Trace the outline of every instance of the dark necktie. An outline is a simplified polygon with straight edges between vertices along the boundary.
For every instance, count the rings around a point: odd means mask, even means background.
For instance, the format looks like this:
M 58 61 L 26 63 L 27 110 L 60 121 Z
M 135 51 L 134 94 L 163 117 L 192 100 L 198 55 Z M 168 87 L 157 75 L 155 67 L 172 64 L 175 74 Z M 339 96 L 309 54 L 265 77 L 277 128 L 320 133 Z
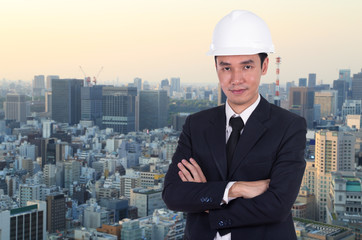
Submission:
M 231 117 L 229 121 L 229 125 L 232 127 L 232 131 L 229 138 L 227 142 L 226 148 L 227 156 L 227 163 L 228 171 L 229 173 L 229 169 L 231 166 L 231 164 L 235 150 L 237 144 L 240 136 L 240 132 L 244 126 L 244 123 L 240 116 L 235 118 Z
M 244 123 L 240 116 L 235 118 L 231 117 L 229 121 L 229 125 L 232 127 L 232 131 L 226 145 L 227 159 L 227 161 L 228 175 L 230 171 L 229 168 L 231 168 L 231 164 L 233 157 L 234 152 L 240 136 L 240 132 L 244 126 Z M 229 233 L 230 233 L 230 229 L 220 229 L 218 231 L 221 237 L 222 236 L 223 236 Z

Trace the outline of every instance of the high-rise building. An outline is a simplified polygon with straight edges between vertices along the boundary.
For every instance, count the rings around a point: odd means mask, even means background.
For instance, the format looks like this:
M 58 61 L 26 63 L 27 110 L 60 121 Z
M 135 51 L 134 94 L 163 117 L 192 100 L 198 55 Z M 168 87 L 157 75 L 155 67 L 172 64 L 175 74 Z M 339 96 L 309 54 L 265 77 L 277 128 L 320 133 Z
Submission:
M 181 131 L 185 122 L 186 118 L 191 114 L 189 113 L 177 113 L 172 116 L 172 124 L 173 128 L 177 131 Z
M 342 110 L 342 106 L 344 102 L 347 98 L 348 94 L 348 91 L 349 87 L 347 82 L 343 80 L 334 80 L 333 83 L 333 90 L 336 90 L 337 92 L 338 97 L 337 98 L 337 108 L 340 112 Z
M 316 86 L 316 73 L 309 73 L 308 80 L 308 87 L 312 88 Z
M 33 176 L 34 172 L 34 167 L 33 160 L 29 158 L 25 158 L 23 159 L 22 160 L 22 168 L 27 171 L 27 173 L 31 176 Z
M 352 99 L 355 100 L 362 100 L 362 71 L 356 74 L 353 74 L 352 83 Z
M 142 90 L 142 79 L 137 77 L 135 78 L 134 79 L 134 85 L 137 89 L 137 93 Z
M 52 79 L 59 79 L 59 76 L 57 75 L 48 75 L 46 78 L 46 89 L 49 91 L 51 91 L 52 86 L 51 85 Z
M 32 82 L 33 88 L 33 96 L 44 96 L 45 85 L 44 82 L 44 75 L 36 75 L 35 77 L 34 75 L 33 84 Z
M 65 188 L 69 189 L 70 190 L 72 188 L 73 182 L 78 181 L 80 181 L 79 180 L 81 173 L 81 166 L 79 161 L 74 160 L 70 160 L 65 162 L 64 163 L 64 182 Z
M 173 96 L 173 93 L 176 92 L 181 92 L 180 79 L 181 78 L 177 78 L 173 77 L 174 78 L 171 78 L 170 95 Z
M 316 146 L 315 161 L 317 173 L 316 180 L 316 196 L 318 212 L 317 217 L 319 221 L 326 221 L 326 212 L 327 198 L 330 191 L 331 176 L 331 172 L 342 171 L 353 171 L 355 167 L 354 165 L 355 151 L 354 147 L 356 139 L 354 135 L 344 132 L 338 132 L 325 130 L 316 131 Z
M 50 115 L 52 112 L 52 92 L 45 92 L 45 112 L 49 113 Z
M 167 207 L 166 206 L 162 199 L 162 191 L 161 189 L 155 190 L 157 189 L 135 188 L 131 190 L 130 203 L 130 205 L 135 206 L 138 208 L 138 216 L 141 217 L 146 217 L 144 216 L 152 215 L 155 209 L 163 208 Z
M 8 240 L 23 239 L 30 239 L 45 240 L 47 239 L 45 218 L 46 214 L 45 202 L 40 202 L 40 204 L 34 204 L 22 207 L 4 211 L 0 211 L 0 239 Z
M 145 129 L 153 129 L 162 128 L 167 126 L 168 112 L 168 98 L 166 90 L 160 90 L 158 91 L 141 91 L 139 99 L 140 99 L 139 106 L 139 128 L 141 131 Z
M 351 88 L 352 86 L 351 72 L 350 69 L 340 69 L 339 72 L 339 80 L 342 80 L 348 83 L 348 88 Z
M 312 128 L 313 127 L 314 115 L 314 90 L 306 87 L 291 87 L 289 93 L 289 110 L 305 118 L 307 123 L 308 128 Z
M 56 165 L 54 164 L 46 164 L 43 169 L 44 178 L 44 182 L 47 187 L 49 187 L 55 185 L 56 185 Z
M 328 195 L 327 214 L 327 223 L 346 227 L 351 229 L 354 231 L 356 238 L 354 239 L 361 239 L 362 235 L 361 229 L 362 225 L 362 174 L 359 172 L 332 172 L 331 189 Z
M 121 236 L 121 240 L 135 240 L 142 239 L 142 230 L 140 227 L 140 223 L 138 219 L 134 219 L 136 220 L 131 220 L 125 221 L 122 223 Z
M 29 142 L 25 142 L 21 144 L 19 148 L 19 152 L 20 156 L 31 159 L 33 161 L 35 161 L 37 152 L 36 146 L 28 143 Z
M 14 120 L 18 122 L 26 122 L 26 97 L 25 95 L 13 94 L 7 94 L 6 96 L 6 100 L 4 103 L 5 119 L 8 120 Z
M 333 90 L 329 90 L 327 91 L 315 92 L 314 103 L 315 104 L 319 104 L 321 107 L 321 117 L 335 116 L 337 112 L 337 91 Z
M 169 81 L 166 77 L 166 79 L 161 80 L 160 89 L 164 89 L 164 88 L 169 86 L 170 84 L 169 85 Z
M 47 207 L 47 232 L 52 233 L 63 230 L 66 228 L 66 210 L 65 199 L 64 194 L 58 193 L 52 193 L 46 197 Z
M 81 120 L 93 121 L 93 123 L 101 128 L 102 126 L 102 114 L 103 116 L 102 107 L 102 90 L 103 86 L 99 85 L 94 85 L 96 86 L 86 87 L 82 87 L 81 90 Z
M 140 187 L 140 184 L 141 180 L 139 176 L 131 176 L 125 175 L 120 177 L 120 196 L 124 196 L 128 198 L 130 198 L 131 190 L 137 187 Z
M 115 132 L 127 134 L 129 132 L 135 131 L 136 113 L 136 101 L 137 89 L 134 87 L 103 87 L 103 95 L 102 108 L 103 112 L 102 123 L 103 128 L 112 128 Z
M 299 85 L 297 86 L 302 87 L 307 87 L 307 78 L 299 78 Z
M 84 81 L 79 79 L 52 79 L 52 119 L 57 122 L 66 123 L 73 125 L 74 124 L 78 124 L 81 118 L 81 89 Z
M 362 112 L 362 100 L 345 100 L 345 101 L 342 106 L 342 117 L 345 119 L 347 115 L 360 115 Z
M 53 129 L 54 121 L 48 120 L 44 121 L 43 120 L 42 133 L 42 137 L 45 138 L 50 138 L 53 133 Z
M 22 207 L 26 206 L 26 205 L 28 201 L 39 200 L 43 200 L 42 188 L 43 186 L 39 184 L 35 184 L 31 185 L 27 184 L 20 184 L 19 187 L 19 198 L 20 206 Z

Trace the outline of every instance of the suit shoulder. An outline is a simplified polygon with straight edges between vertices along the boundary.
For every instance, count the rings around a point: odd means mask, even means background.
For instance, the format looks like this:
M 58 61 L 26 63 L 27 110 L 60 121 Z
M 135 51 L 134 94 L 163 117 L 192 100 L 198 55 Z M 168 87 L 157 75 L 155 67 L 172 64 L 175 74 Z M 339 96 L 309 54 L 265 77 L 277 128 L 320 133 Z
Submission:
M 189 115 L 189 118 L 196 119 L 202 119 L 209 118 L 215 115 L 219 114 L 223 114 L 225 111 L 225 105 L 223 105 L 215 107 L 200 111 L 201 112 L 192 113 L 194 114 Z

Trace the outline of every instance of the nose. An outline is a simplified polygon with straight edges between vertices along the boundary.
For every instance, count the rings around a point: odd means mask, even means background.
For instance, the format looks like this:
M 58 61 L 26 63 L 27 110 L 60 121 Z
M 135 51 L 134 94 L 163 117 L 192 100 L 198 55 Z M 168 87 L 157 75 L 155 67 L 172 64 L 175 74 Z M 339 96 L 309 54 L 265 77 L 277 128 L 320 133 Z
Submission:
M 243 72 L 239 70 L 236 70 L 232 72 L 231 79 L 231 83 L 236 85 L 237 84 L 242 83 L 244 80 Z
M 232 72 L 231 77 L 231 83 L 237 85 L 235 84 L 239 84 L 243 82 L 244 82 L 244 76 L 242 71 L 240 70 L 236 70 Z

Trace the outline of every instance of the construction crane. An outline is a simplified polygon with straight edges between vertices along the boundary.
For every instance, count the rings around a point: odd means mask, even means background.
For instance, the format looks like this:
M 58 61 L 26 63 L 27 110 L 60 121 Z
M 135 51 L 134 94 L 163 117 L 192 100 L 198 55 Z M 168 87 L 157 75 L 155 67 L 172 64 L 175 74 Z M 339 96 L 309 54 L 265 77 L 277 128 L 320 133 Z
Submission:
M 98 78 L 103 69 L 103 65 L 97 74 L 96 77 L 93 77 L 93 82 L 95 86 L 97 82 L 97 80 Z
M 98 72 L 96 76 L 93 77 L 93 81 L 91 79 L 91 77 L 87 76 L 87 75 L 81 66 L 79 66 L 79 67 L 82 72 L 84 76 L 85 82 L 86 80 L 86 85 L 88 86 L 92 86 L 92 82 L 91 84 L 92 81 L 94 86 L 95 84 L 96 86 L 97 80 L 98 78 L 103 69 L 103 65 L 101 68 Z

